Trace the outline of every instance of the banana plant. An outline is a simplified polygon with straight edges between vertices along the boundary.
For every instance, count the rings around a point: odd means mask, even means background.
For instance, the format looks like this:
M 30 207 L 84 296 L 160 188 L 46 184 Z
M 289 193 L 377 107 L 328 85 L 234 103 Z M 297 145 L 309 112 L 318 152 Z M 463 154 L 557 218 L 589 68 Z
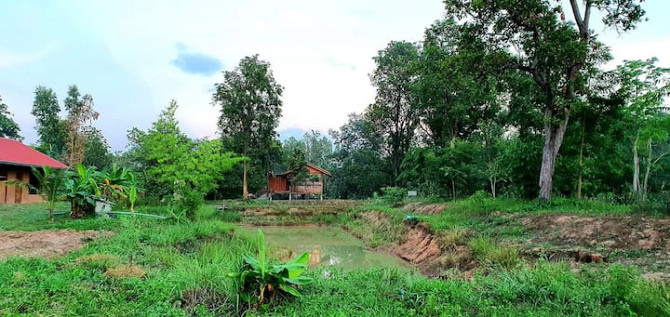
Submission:
M 286 294 L 297 297 L 302 296 L 295 287 L 311 282 L 313 278 L 301 276 L 308 266 L 309 258 L 309 253 L 307 252 L 297 256 L 283 264 L 269 265 L 266 256 L 266 248 L 262 231 L 259 228 L 257 242 L 258 254 L 258 258 L 248 255 L 243 256 L 243 264 L 241 270 L 235 273 L 229 273 L 227 277 L 238 278 L 241 286 L 240 293 L 240 298 L 250 304 L 255 304 L 258 306 L 266 306 L 268 301 L 272 301 L 277 294 Z
M 54 222 L 53 214 L 55 207 L 55 203 L 64 197 L 65 184 L 66 182 L 65 171 L 61 169 L 55 169 L 48 166 L 44 166 L 40 168 L 32 167 L 32 172 L 38 183 L 37 187 L 19 180 L 6 181 L 7 185 L 19 186 L 37 191 L 44 201 L 48 203 L 49 218 L 50 222 Z
M 92 211 L 95 205 L 95 201 L 94 199 L 101 196 L 101 192 L 96 180 L 97 174 L 94 167 L 85 168 L 82 164 L 77 164 L 75 171 L 67 171 L 67 181 L 65 182 L 66 196 L 71 204 L 71 218 L 82 218 L 87 211 Z

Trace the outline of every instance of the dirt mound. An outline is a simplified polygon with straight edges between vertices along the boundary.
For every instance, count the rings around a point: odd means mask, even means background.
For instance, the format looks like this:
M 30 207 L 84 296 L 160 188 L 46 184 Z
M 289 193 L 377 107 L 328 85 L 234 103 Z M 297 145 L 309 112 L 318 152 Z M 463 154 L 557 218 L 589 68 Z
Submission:
M 411 212 L 423 214 L 437 214 L 443 212 L 447 208 L 447 204 L 436 204 L 416 203 L 407 203 L 402 209 L 407 212 Z
M 360 214 L 360 218 L 364 221 L 376 227 L 378 227 L 382 225 L 389 225 L 390 223 L 390 217 L 386 214 L 379 211 L 369 211 Z
M 637 217 L 583 217 L 571 215 L 542 215 L 525 218 L 523 222 L 524 226 L 539 235 L 529 242 L 550 242 L 556 245 L 573 245 L 611 250 L 670 250 L 670 219 L 653 219 Z
M 419 223 L 419 224 L 409 229 L 401 241 L 400 244 L 393 248 L 393 253 L 413 264 L 422 264 L 437 259 L 442 254 L 439 243 L 434 235 L 430 233 L 430 230 L 427 225 L 423 223 Z
M 14 231 L 8 231 L 0 232 L 0 260 L 7 258 L 9 256 L 17 256 L 34 257 L 41 256 L 47 258 L 51 258 L 64 255 L 71 251 L 83 248 L 85 242 L 91 241 L 98 238 L 112 236 L 112 232 L 88 230 L 89 231 L 77 231 L 70 229 L 62 230 L 45 230 L 32 232 Z

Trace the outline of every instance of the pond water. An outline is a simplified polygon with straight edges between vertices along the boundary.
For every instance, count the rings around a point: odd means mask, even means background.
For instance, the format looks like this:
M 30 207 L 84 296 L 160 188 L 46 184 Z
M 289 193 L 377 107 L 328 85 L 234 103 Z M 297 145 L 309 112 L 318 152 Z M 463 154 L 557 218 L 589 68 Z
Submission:
M 363 242 L 337 227 L 308 225 L 306 226 L 263 226 L 259 227 L 249 226 L 241 226 L 240 229 L 247 234 L 255 235 L 257 228 L 262 230 L 271 255 L 282 260 L 287 260 L 296 255 L 306 252 L 310 253 L 309 267 L 324 266 L 336 266 L 346 269 L 384 267 L 403 267 L 407 266 L 402 260 L 388 253 L 371 251 L 366 248 Z

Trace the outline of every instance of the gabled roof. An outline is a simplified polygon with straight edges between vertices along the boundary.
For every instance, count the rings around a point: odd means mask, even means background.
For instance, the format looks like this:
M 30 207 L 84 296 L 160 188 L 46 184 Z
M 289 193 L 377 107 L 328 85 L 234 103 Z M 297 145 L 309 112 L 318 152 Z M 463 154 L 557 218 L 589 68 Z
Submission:
M 306 166 L 310 167 L 318 171 L 323 174 L 324 174 L 328 176 L 332 176 L 332 174 L 328 171 L 320 167 L 310 163 L 307 163 Z
M 320 167 L 310 163 L 306 163 L 306 167 L 312 168 L 313 169 L 317 171 L 330 177 L 333 175 L 328 171 Z M 276 174 L 272 173 L 273 176 L 284 176 L 293 173 L 293 170 L 287 170 L 283 172 Z
M 48 166 L 54 168 L 67 169 L 66 165 L 44 154 L 25 145 L 18 141 L 4 138 L 0 138 L 0 164 L 35 167 Z

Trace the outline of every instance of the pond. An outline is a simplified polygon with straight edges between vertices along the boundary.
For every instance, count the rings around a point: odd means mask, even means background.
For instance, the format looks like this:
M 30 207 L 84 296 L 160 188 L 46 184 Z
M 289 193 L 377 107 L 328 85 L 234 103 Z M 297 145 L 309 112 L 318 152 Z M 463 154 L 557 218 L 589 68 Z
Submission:
M 309 267 L 324 266 L 336 266 L 346 269 L 388 267 L 408 267 L 402 260 L 388 253 L 368 250 L 362 241 L 349 234 L 341 228 L 325 226 L 307 225 L 303 226 L 241 226 L 240 229 L 248 234 L 254 234 L 258 228 L 262 230 L 271 255 L 282 260 L 287 260 L 296 255 L 306 252 L 310 253 Z

